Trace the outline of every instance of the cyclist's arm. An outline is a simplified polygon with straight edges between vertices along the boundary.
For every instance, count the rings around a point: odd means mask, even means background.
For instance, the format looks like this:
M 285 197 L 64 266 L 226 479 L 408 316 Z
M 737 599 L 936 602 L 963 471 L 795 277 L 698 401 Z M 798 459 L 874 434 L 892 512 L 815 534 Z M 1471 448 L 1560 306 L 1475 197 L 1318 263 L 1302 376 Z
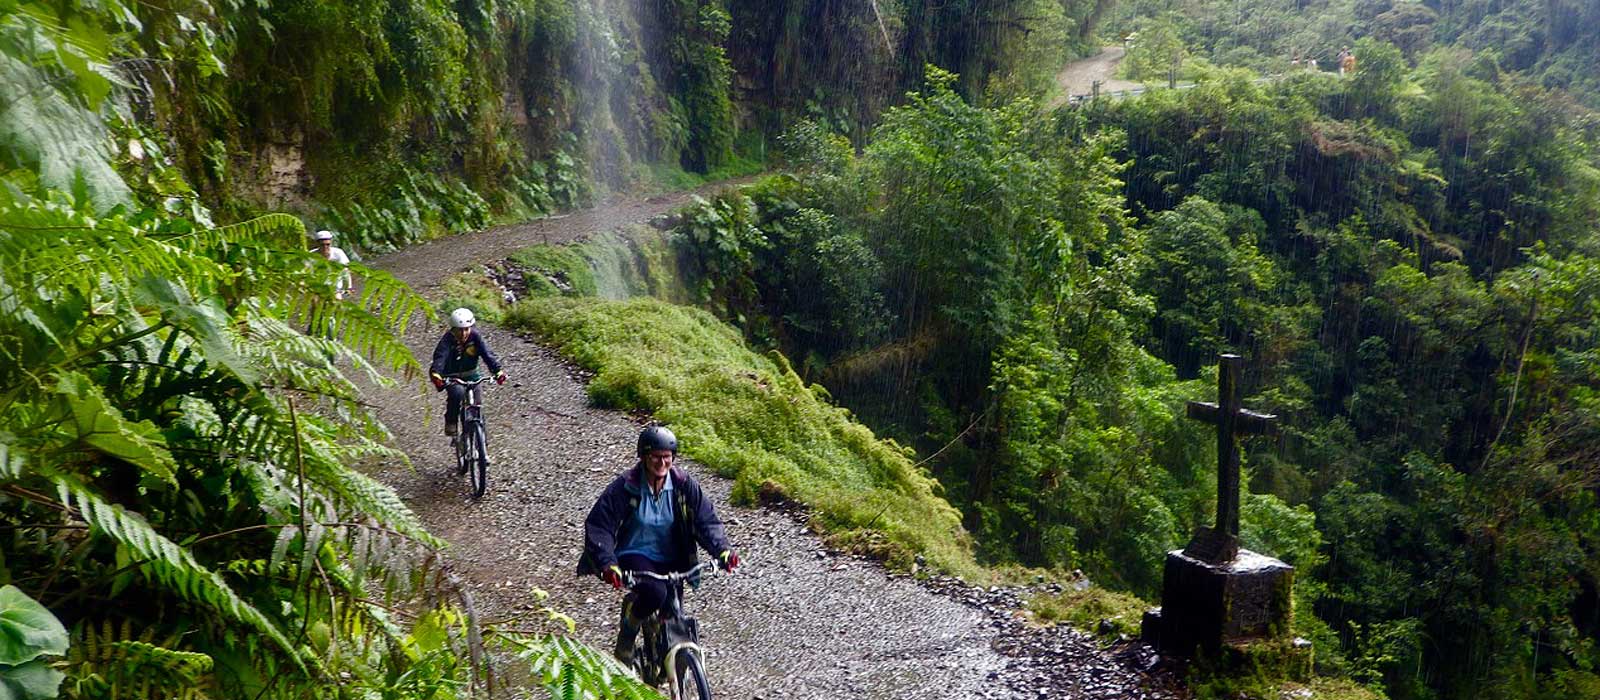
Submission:
M 430 375 L 443 375 L 450 353 L 450 339 L 448 333 L 440 339 L 433 353 L 429 370 Z
M 629 514 L 626 495 L 622 487 L 623 479 L 619 477 L 605 490 L 592 508 L 585 521 L 585 552 L 595 565 L 598 572 L 616 564 L 616 533 L 624 517 Z
M 731 548 L 724 525 L 718 516 L 710 499 L 706 498 L 698 483 L 690 480 L 684 480 L 685 494 L 689 506 L 694 510 L 695 538 L 702 548 L 715 558 Z
M 498 374 L 501 369 L 501 364 L 497 356 L 491 351 L 481 333 L 474 333 L 473 338 L 480 356 L 483 360 L 492 374 Z

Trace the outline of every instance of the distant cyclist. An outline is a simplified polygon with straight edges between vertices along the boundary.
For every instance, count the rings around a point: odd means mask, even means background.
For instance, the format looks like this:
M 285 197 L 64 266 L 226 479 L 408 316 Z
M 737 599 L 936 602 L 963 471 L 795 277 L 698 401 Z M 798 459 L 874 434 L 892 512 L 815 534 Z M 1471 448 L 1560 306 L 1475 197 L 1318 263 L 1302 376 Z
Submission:
M 741 561 L 731 547 L 713 505 L 694 478 L 674 464 L 679 442 L 671 431 L 657 424 L 643 429 L 637 441 L 637 464 L 617 476 L 605 489 L 586 518 L 584 550 L 578 564 L 577 575 L 595 574 L 618 590 L 623 587 L 622 570 L 662 573 L 690 571 L 697 564 L 696 543 L 731 572 Z M 631 663 L 634 642 L 642 622 L 658 612 L 668 599 L 667 582 L 641 577 L 623 602 L 614 654 L 625 664 Z
M 313 252 L 344 268 L 348 267 L 350 261 L 346 253 L 340 248 L 333 245 L 333 233 L 328 230 L 319 230 L 313 236 L 316 246 Z M 342 269 L 335 281 L 335 299 L 342 299 L 349 294 L 353 287 L 350 272 L 346 269 Z
M 457 384 L 446 384 L 446 377 L 455 377 L 467 381 L 477 381 L 480 377 L 478 366 L 480 358 L 494 374 L 497 383 L 503 384 L 507 377 L 497 357 L 492 353 L 483 337 L 474 330 L 475 318 L 470 309 L 458 308 L 450 313 L 450 328 L 439 341 L 434 351 L 430 368 L 430 380 L 437 390 L 448 389 L 444 428 L 446 435 L 454 436 L 457 432 L 457 418 L 467 387 Z M 473 385 L 474 401 L 481 402 L 481 388 Z

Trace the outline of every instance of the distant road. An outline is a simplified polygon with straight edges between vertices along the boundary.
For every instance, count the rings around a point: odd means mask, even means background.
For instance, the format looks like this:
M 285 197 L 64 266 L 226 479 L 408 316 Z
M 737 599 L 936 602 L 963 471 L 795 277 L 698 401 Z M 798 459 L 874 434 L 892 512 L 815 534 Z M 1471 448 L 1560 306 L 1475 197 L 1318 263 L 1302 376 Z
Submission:
M 1097 55 L 1069 63 L 1056 75 L 1055 82 L 1058 89 L 1056 95 L 1048 105 L 1052 109 L 1065 103 L 1072 96 L 1092 93 L 1094 82 L 1101 81 L 1101 93 L 1142 89 L 1144 84 L 1132 81 L 1113 79 L 1117 68 L 1125 55 L 1125 48 L 1118 46 L 1103 47 Z

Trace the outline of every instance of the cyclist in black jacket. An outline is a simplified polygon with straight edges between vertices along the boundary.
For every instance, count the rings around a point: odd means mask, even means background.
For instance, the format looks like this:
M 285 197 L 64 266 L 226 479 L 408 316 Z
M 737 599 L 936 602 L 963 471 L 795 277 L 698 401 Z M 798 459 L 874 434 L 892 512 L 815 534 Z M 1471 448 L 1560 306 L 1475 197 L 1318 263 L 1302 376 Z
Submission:
M 585 520 L 585 545 L 576 570 L 579 576 L 594 574 L 617 589 L 623 588 L 622 569 L 663 574 L 690 570 L 697 564 L 696 543 L 710 554 L 729 572 L 740 564 L 710 499 L 706 497 L 698 483 L 686 472 L 673 465 L 678 446 L 677 438 L 667 428 L 652 424 L 639 435 L 637 447 L 638 463 L 616 477 L 601 495 Z M 642 622 L 658 612 L 668 599 L 667 582 L 641 576 L 623 603 L 615 654 L 625 665 L 630 663 L 634 642 Z
M 457 417 L 467 388 L 458 384 L 446 384 L 445 377 L 457 377 L 467 381 L 479 380 L 478 364 L 481 359 L 494 374 L 497 383 L 504 384 L 507 378 L 498 359 L 489 348 L 482 336 L 473 330 L 476 318 L 468 308 L 457 308 L 450 315 L 451 328 L 439 341 L 434 351 L 430 368 L 430 380 L 437 390 L 448 389 L 445 417 L 445 434 L 453 437 L 457 432 Z M 481 388 L 473 385 L 474 400 L 481 403 Z

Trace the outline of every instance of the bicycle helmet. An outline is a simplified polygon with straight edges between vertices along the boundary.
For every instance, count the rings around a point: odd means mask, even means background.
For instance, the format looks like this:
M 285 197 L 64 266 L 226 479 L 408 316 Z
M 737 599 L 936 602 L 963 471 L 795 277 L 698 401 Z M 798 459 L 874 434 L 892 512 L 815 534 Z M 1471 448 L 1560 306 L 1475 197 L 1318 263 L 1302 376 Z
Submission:
M 475 325 L 475 316 L 468 308 L 457 308 L 450 313 L 450 323 L 451 327 L 457 329 L 466 328 L 470 328 Z
M 317 241 L 330 241 L 334 238 L 332 232 L 324 229 L 325 230 L 319 230 L 313 234 L 313 239 Z
M 637 455 L 642 458 L 651 451 L 658 450 L 669 450 L 675 454 L 678 450 L 678 441 L 674 434 L 665 427 L 658 425 L 652 425 L 645 428 L 639 436 L 637 446 Z

